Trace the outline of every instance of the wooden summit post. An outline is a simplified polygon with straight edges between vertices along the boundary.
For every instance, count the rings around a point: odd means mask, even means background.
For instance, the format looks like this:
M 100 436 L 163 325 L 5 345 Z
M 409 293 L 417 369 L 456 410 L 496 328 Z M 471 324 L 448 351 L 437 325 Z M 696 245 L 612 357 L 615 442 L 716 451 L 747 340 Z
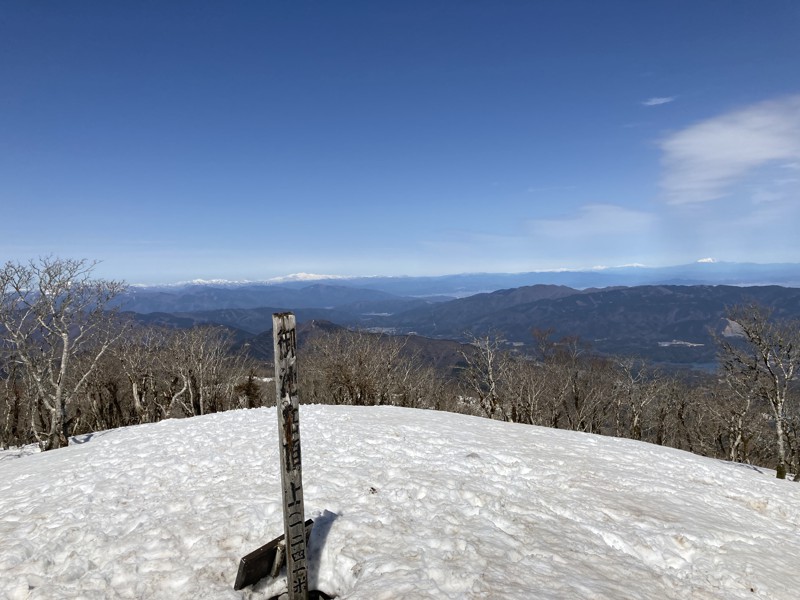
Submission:
M 287 570 L 288 600 L 331 600 L 330 596 L 319 590 L 308 591 L 307 547 L 313 524 L 313 519 L 304 520 L 304 508 L 301 466 L 301 453 L 299 423 L 298 378 L 296 364 L 296 329 L 295 316 L 291 313 L 275 313 L 273 317 L 273 327 L 276 403 L 279 431 L 279 448 L 285 533 L 241 558 L 234 586 L 234 590 L 240 590 L 267 577 L 276 578 L 285 563 Z M 285 599 L 285 595 L 281 594 L 269 600 Z
M 281 468 L 288 590 L 290 600 L 308 600 L 308 576 L 306 546 L 306 531 L 302 483 L 299 420 L 298 380 L 296 366 L 296 325 L 294 313 L 275 313 L 273 317 L 273 330 L 276 400 L 279 429 L 279 448 Z

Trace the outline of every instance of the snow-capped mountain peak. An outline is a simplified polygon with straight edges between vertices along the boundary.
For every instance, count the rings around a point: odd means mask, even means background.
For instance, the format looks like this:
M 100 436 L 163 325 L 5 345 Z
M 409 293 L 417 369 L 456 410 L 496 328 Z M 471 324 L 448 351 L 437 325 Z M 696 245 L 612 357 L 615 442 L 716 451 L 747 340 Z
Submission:
M 275 277 L 265 280 L 270 283 L 279 283 L 303 281 L 328 280 L 339 279 L 347 279 L 347 276 L 335 275 L 314 274 L 310 273 L 299 272 L 283 276 Z

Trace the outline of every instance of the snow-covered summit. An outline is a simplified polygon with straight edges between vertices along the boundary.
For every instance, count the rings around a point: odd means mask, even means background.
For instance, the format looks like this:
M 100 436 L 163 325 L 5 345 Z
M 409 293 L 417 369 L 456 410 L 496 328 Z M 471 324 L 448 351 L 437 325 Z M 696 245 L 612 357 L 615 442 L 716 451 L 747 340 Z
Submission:
M 313 586 L 341 599 L 707 599 L 795 599 L 800 588 L 800 486 L 755 469 L 632 441 L 499 422 L 454 414 L 387 407 L 301 406 L 306 515 L 317 518 L 310 542 L 310 575 Z M 239 592 L 232 591 L 239 558 L 282 533 L 275 409 L 256 409 L 120 429 L 80 437 L 71 447 L 47 453 L 0 452 L 0 598 L 266 598 L 279 592 L 284 581 L 262 582 Z
M 231 280 L 219 278 L 209 279 L 196 279 L 180 281 L 172 283 L 153 284 L 141 283 L 128 284 L 132 288 L 142 289 L 155 288 L 159 289 L 182 288 L 192 286 L 203 286 L 229 288 L 233 288 L 254 285 L 264 285 L 288 283 L 319 281 L 324 280 L 341 280 L 352 279 L 347 276 L 304 273 L 295 273 L 287 275 L 255 280 L 248 279 L 236 280 Z
M 272 283 L 300 282 L 305 281 L 329 280 L 348 279 L 351 277 L 338 275 L 330 275 L 306 273 L 300 272 L 268 279 L 267 282 Z
M 161 289 L 180 288 L 192 286 L 232 287 L 237 287 L 254 284 L 259 282 L 248 280 L 231 280 L 218 278 L 212 279 L 207 279 L 197 278 L 199 279 L 186 280 L 170 283 L 151 284 L 145 283 L 135 283 L 129 284 L 129 287 L 138 289 L 139 288 L 147 289 L 152 288 Z

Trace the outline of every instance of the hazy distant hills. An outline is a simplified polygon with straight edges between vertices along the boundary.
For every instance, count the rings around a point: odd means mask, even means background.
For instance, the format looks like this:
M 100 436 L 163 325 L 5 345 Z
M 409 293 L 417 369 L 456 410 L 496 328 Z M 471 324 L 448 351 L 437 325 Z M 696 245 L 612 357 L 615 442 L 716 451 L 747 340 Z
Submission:
M 119 302 L 124 309 L 139 313 L 158 312 L 188 312 L 227 309 L 258 308 L 263 307 L 322 308 L 355 303 L 381 302 L 390 305 L 406 305 L 413 301 L 380 290 L 319 283 L 305 284 L 299 289 L 290 284 L 258 284 L 236 285 L 215 284 L 175 286 L 169 288 L 157 287 L 132 287 Z
M 522 273 L 478 273 L 425 277 L 364 277 L 319 279 L 312 283 L 307 279 L 272 282 L 235 282 L 215 281 L 204 284 L 193 283 L 170 285 L 132 287 L 126 298 L 130 310 L 149 312 L 160 310 L 211 310 L 221 308 L 253 308 L 263 306 L 328 307 L 353 302 L 386 298 L 386 295 L 398 297 L 426 297 L 439 296 L 462 297 L 478 293 L 536 285 L 559 285 L 578 289 L 649 285 L 778 285 L 788 287 L 800 287 L 800 263 L 764 264 L 712 262 L 699 262 L 686 265 L 667 267 L 654 267 L 631 266 L 573 271 L 542 271 Z M 347 288 L 361 290 L 348 297 Z M 370 297 L 366 295 L 366 290 L 380 293 Z
M 134 289 L 124 300 L 123 309 L 138 313 L 138 320 L 182 327 L 203 323 L 223 325 L 234 331 L 238 342 L 263 359 L 271 354 L 271 313 L 292 309 L 301 323 L 329 323 L 328 327 L 344 326 L 398 334 L 415 333 L 429 338 L 464 341 L 471 335 L 496 334 L 524 352 L 533 342 L 532 329 L 552 329 L 554 339 L 577 335 L 597 351 L 608 354 L 637 355 L 657 362 L 704 366 L 714 361 L 716 352 L 710 330 L 722 330 L 725 308 L 754 301 L 774 308 L 779 316 L 800 317 L 800 287 L 778 286 L 710 285 L 708 279 L 767 280 L 799 278 L 798 265 L 727 265 L 713 262 L 665 269 L 632 268 L 591 273 L 554 273 L 550 276 L 583 277 L 583 284 L 596 283 L 601 275 L 611 284 L 602 288 L 548 284 L 514 286 L 485 293 L 448 298 L 446 292 L 459 296 L 468 288 L 516 280 L 543 274 L 499 275 L 468 275 L 434 278 L 377 278 L 327 281 L 323 283 L 293 282 L 278 284 L 213 284 Z M 679 278 L 684 284 L 619 286 L 620 281 L 634 278 Z M 685 285 L 703 275 L 703 284 Z M 417 293 L 413 296 L 398 294 L 401 289 Z M 424 291 L 439 295 L 425 297 Z
M 378 289 L 395 294 L 416 296 L 436 294 L 440 295 L 461 296 L 504 289 L 536 285 L 559 285 L 579 289 L 621 286 L 658 285 L 779 285 L 789 287 L 800 287 L 800 264 L 794 263 L 780 264 L 756 264 L 742 263 L 700 262 L 691 264 L 669 267 L 651 267 L 633 266 L 574 271 L 544 271 L 513 274 L 493 273 L 466 274 L 435 277 L 361 278 L 335 281 L 336 285 L 350 285 L 371 289 Z

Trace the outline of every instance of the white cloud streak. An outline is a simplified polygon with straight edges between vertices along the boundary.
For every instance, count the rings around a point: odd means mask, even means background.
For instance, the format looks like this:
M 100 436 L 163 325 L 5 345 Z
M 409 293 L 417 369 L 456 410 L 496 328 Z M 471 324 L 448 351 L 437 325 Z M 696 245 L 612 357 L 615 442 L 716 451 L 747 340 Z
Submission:
M 712 201 L 727 195 L 731 187 L 758 167 L 774 163 L 793 164 L 800 160 L 800 95 L 777 100 L 763 102 L 704 121 L 671 135 L 661 143 L 664 169 L 661 182 L 668 204 L 683 205 Z
M 610 204 L 590 204 L 581 207 L 577 215 L 560 219 L 542 219 L 529 221 L 528 225 L 532 233 L 559 239 L 586 239 L 602 236 L 641 235 L 651 228 L 655 216 L 649 213 L 630 209 Z
M 661 105 L 673 102 L 676 98 L 674 96 L 670 97 L 652 97 L 642 102 L 642 105 L 649 107 Z

